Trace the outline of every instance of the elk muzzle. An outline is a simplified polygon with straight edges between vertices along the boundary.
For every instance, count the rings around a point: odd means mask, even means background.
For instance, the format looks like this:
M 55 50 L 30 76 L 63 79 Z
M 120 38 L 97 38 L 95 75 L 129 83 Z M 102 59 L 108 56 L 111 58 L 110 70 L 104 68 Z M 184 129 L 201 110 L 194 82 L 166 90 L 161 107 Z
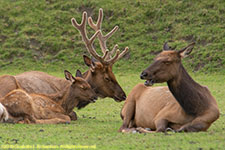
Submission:
M 116 102 L 120 102 L 126 100 L 126 95 L 124 91 L 123 91 L 121 87 L 121 91 L 117 94 L 116 95 L 115 93 L 113 98 Z
M 143 71 L 140 76 L 141 79 L 146 80 L 144 84 L 146 86 L 152 86 L 155 82 L 155 81 L 152 76 L 153 75 L 150 75 L 147 71 Z

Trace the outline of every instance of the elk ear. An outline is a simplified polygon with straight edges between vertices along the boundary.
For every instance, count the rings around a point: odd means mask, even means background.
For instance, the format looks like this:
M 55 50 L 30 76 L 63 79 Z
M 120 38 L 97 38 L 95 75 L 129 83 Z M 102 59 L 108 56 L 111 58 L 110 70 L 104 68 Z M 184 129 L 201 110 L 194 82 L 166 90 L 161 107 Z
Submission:
M 186 57 L 191 53 L 193 48 L 194 48 L 195 43 L 194 42 L 190 44 L 186 47 L 178 51 L 178 53 L 181 58 L 185 58 Z
M 64 69 L 65 78 L 70 81 L 73 82 L 77 81 L 76 80 L 69 71 L 65 70 Z
M 76 72 L 76 77 L 80 77 L 83 78 L 82 75 L 81 71 L 78 69 Z
M 163 46 L 163 49 L 164 51 L 171 50 L 171 49 L 167 42 L 165 42 Z
M 91 70 L 93 73 L 95 69 L 95 65 L 94 61 L 91 61 L 93 60 L 88 57 L 89 56 L 83 55 L 83 58 L 86 65 L 91 68 Z

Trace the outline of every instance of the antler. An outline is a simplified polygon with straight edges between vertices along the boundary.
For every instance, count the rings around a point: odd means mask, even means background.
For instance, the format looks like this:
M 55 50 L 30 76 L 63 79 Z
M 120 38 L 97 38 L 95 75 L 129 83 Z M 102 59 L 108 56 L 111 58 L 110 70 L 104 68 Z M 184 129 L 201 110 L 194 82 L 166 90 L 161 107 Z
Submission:
M 106 42 L 113 34 L 113 33 L 117 31 L 119 27 L 117 26 L 114 27 L 109 33 L 104 36 L 101 31 L 101 26 L 103 18 L 103 9 L 100 8 L 99 10 L 99 14 L 98 19 L 96 25 L 93 21 L 91 17 L 88 18 L 88 23 L 90 27 L 96 31 L 96 33 L 91 37 L 93 38 L 89 39 L 93 41 L 89 43 L 88 38 L 86 33 L 86 29 L 87 13 L 85 12 L 84 11 L 83 16 L 81 24 L 79 25 L 74 18 L 71 19 L 73 26 L 79 30 L 83 40 L 90 54 L 102 63 L 105 64 L 114 64 L 115 62 L 126 54 L 128 50 L 128 47 L 126 47 L 124 51 L 121 54 L 117 44 L 114 46 L 113 50 L 109 52 L 108 48 L 107 50 Z M 100 54 L 99 56 L 93 46 L 93 42 L 96 37 L 97 35 L 99 40 L 100 45 L 103 55 L 101 58 Z M 112 56 L 115 52 L 116 50 L 116 53 L 113 58 Z

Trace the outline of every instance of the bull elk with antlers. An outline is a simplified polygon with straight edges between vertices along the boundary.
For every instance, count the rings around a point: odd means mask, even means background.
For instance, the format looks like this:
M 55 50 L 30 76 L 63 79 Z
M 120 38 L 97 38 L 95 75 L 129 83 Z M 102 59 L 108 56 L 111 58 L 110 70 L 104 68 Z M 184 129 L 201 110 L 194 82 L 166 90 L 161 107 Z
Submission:
M 211 124 L 219 118 L 219 110 L 215 98 L 211 94 L 207 87 L 200 85 L 193 80 L 188 74 L 181 63 L 181 59 L 191 53 L 195 43 L 193 43 L 178 51 L 171 50 L 167 43 L 163 45 L 164 50 L 157 56 L 152 64 L 145 70 L 141 73 L 141 79 L 146 79 L 145 85 L 141 84 L 136 85 L 127 98 L 121 112 L 121 116 L 123 120 L 123 124 L 119 131 L 124 132 L 128 132 L 136 130 L 147 133 L 152 132 L 164 132 L 169 127 L 176 131 L 194 132 L 205 131 L 209 128 Z M 157 83 L 161 83 L 166 81 L 169 87 L 147 87 Z M 150 128 L 156 131 L 148 131 L 143 128 Z M 134 127 L 140 127 L 135 129 Z
M 0 104 L 4 105 L 3 109 L 8 111 L 4 114 L 9 114 L 9 117 L 4 117 L 6 122 L 8 121 L 16 123 L 29 123 L 48 124 L 65 123 L 70 122 L 69 114 L 80 101 L 85 101 L 92 102 L 96 100 L 95 94 L 93 90 L 87 82 L 83 79 L 79 77 L 73 77 L 69 71 L 65 71 L 65 78 L 71 83 L 61 91 L 55 94 L 50 95 L 40 94 L 29 94 L 25 91 L 21 89 L 17 89 L 12 91 L 2 98 L 0 100 Z M 54 102 L 58 100 L 58 103 Z
M 85 11 L 83 14 L 83 18 L 80 26 L 73 17 L 72 24 L 79 30 L 81 34 L 88 51 L 98 62 L 95 62 L 87 56 L 84 55 L 83 57 L 85 64 L 90 68 L 82 76 L 79 70 L 77 73 L 78 75 L 83 77 L 91 86 L 99 97 L 110 97 L 117 101 L 122 101 L 126 99 L 126 95 L 125 93 L 117 81 L 112 69 L 113 64 L 127 53 L 128 49 L 126 46 L 125 50 L 121 53 L 117 49 L 119 45 L 115 45 L 112 51 L 108 51 L 106 45 L 106 41 L 118 30 L 118 26 L 114 27 L 112 31 L 107 34 L 104 37 L 101 30 L 101 26 L 103 18 L 103 11 L 104 10 L 100 9 L 97 24 L 94 24 L 90 16 L 88 20 L 89 25 L 97 32 L 89 39 L 86 33 L 87 14 Z M 11 91 L 18 88 L 22 88 L 24 90 L 28 93 L 32 93 L 53 94 L 58 92 L 64 89 L 64 88 L 70 84 L 67 80 L 55 77 L 43 72 L 35 71 L 30 71 L 14 76 L 5 75 L 0 77 L 0 97 L 4 96 Z M 98 37 L 102 52 L 103 52 L 103 56 L 99 56 L 96 52 L 93 46 L 93 42 L 96 37 Z M 85 107 L 89 102 L 81 102 L 77 105 L 79 109 L 80 108 Z M 71 119 L 76 120 L 75 114 L 71 112 Z M 111 56 L 117 51 L 114 57 Z
M 109 33 L 104 36 L 101 29 L 103 17 L 103 10 L 99 8 L 99 13 L 97 23 L 95 24 L 92 19 L 91 17 L 87 18 L 87 14 L 85 11 L 83 14 L 81 24 L 78 24 L 75 18 L 72 18 L 71 21 L 73 25 L 80 33 L 82 37 L 82 39 L 88 51 L 98 62 L 95 62 L 88 57 L 84 55 L 84 60 L 86 65 L 90 67 L 88 71 L 84 73 L 84 77 L 95 90 L 96 93 L 101 97 L 110 97 L 117 101 L 121 101 L 126 99 L 126 96 L 124 92 L 118 83 L 112 71 L 112 67 L 115 62 L 121 58 L 127 53 L 128 49 L 128 47 L 127 46 L 121 54 L 119 49 L 117 43 L 112 50 L 113 51 L 109 51 L 107 47 L 106 42 L 113 34 L 115 32 L 118 30 L 118 26 L 115 26 Z M 94 48 L 93 44 L 96 37 L 98 37 L 99 42 L 103 56 L 98 55 Z M 88 23 L 90 27 L 94 30 L 95 30 L 95 34 L 89 39 L 86 32 L 86 27 L 87 21 L 88 19 Z M 113 57 L 111 56 L 115 53 L 116 53 Z M 99 91 L 98 88 L 102 88 Z

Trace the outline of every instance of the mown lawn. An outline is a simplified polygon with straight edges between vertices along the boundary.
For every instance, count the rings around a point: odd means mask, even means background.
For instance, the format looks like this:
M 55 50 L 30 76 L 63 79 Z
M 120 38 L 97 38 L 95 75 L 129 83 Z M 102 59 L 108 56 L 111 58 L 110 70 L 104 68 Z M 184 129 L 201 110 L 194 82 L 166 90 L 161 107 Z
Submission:
M 159 150 L 170 149 L 179 150 L 177 149 L 204 150 L 222 150 L 225 146 L 225 102 L 224 98 L 225 94 L 224 92 L 225 86 L 225 75 L 218 73 L 212 74 L 192 73 L 192 77 L 200 83 L 208 86 L 218 103 L 221 114 L 219 119 L 209 128 L 207 132 L 193 133 L 170 133 L 166 134 L 162 133 L 148 134 L 130 134 L 118 133 L 117 131 L 121 125 L 122 121 L 120 118 L 120 111 L 124 102 L 118 103 L 109 98 L 104 99 L 100 99 L 94 104 L 89 104 L 86 108 L 79 110 L 74 110 L 77 112 L 79 119 L 69 124 L 47 125 L 35 125 L 13 124 L 0 124 L 0 149 L 2 149 L 4 145 L 20 145 L 40 146 L 53 145 L 58 146 L 62 145 L 91 146 L 96 146 L 96 149 L 154 149 Z M 143 81 L 139 79 L 139 72 L 134 72 L 132 73 L 117 73 L 116 75 L 118 80 L 127 94 L 131 91 L 132 87 L 136 84 Z M 49 73 L 58 76 L 63 77 L 63 73 Z M 8 72 L 8 74 L 15 74 L 12 72 Z

